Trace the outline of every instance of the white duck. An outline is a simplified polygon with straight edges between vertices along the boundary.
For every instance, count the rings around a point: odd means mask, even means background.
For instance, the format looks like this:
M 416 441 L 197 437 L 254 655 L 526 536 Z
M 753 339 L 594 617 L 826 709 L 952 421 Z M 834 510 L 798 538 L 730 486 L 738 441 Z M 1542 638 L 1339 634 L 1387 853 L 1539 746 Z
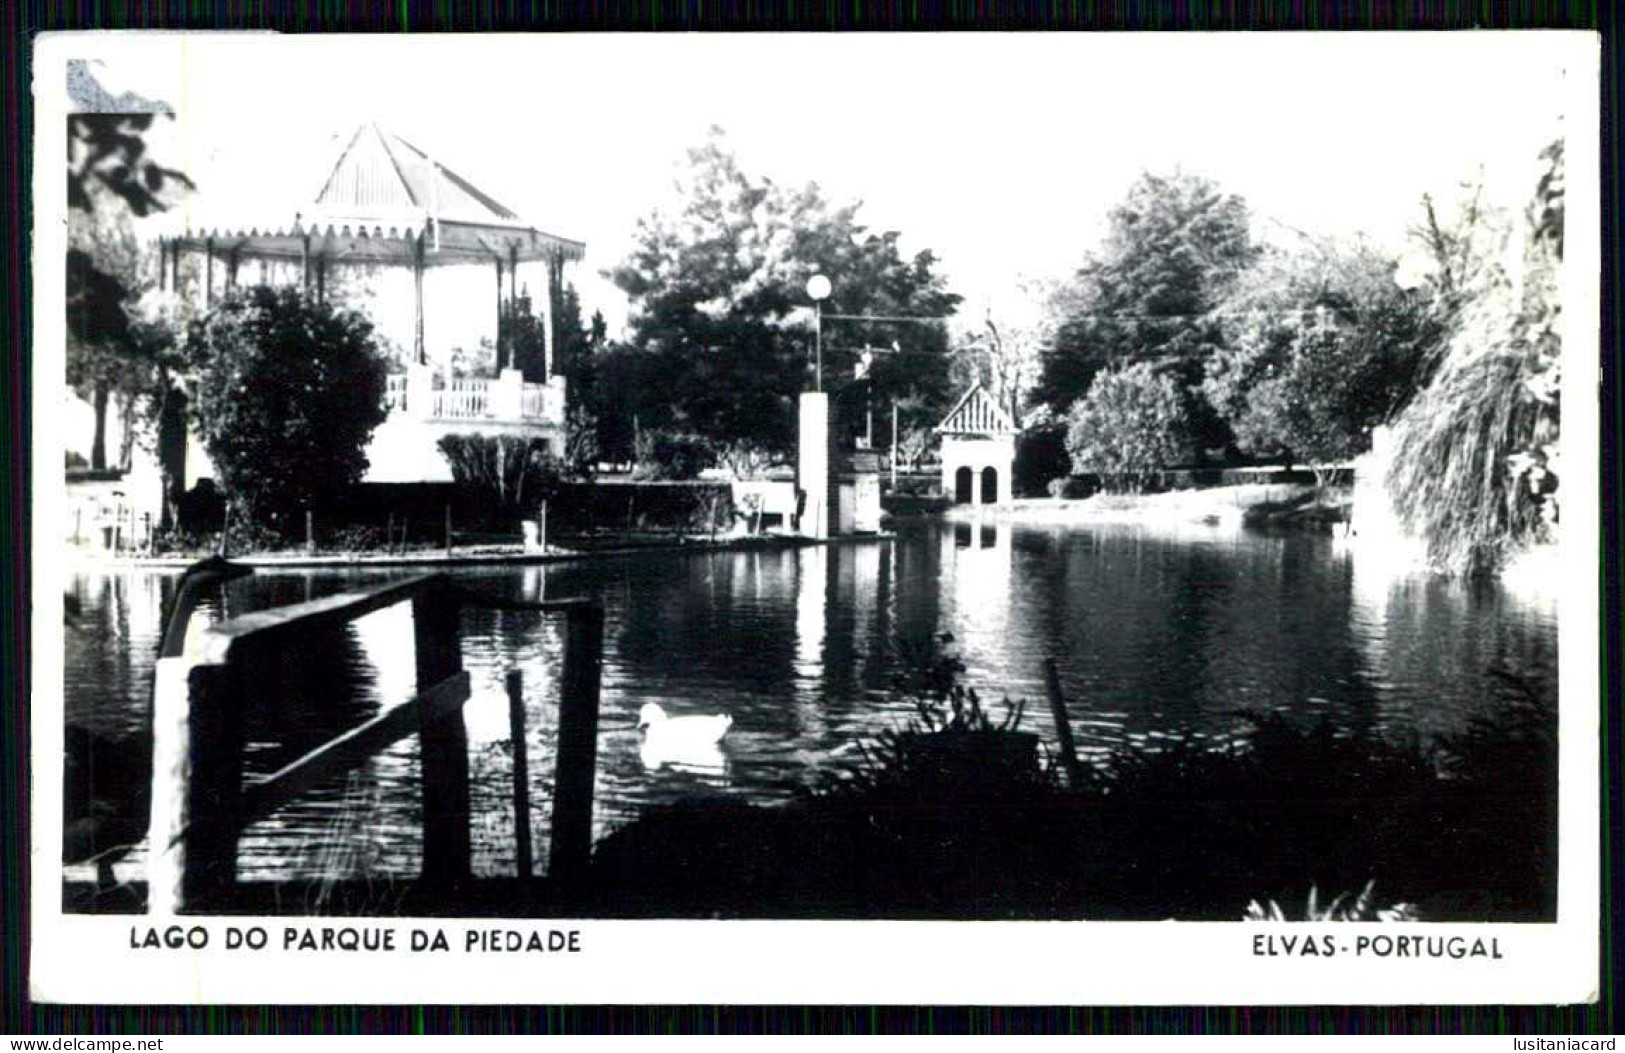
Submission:
M 638 726 L 644 734 L 640 755 L 645 768 L 654 770 L 668 764 L 675 767 L 712 771 L 722 770 L 726 763 L 719 745 L 733 723 L 729 715 L 696 715 L 671 717 L 657 703 L 647 703 L 640 708 Z

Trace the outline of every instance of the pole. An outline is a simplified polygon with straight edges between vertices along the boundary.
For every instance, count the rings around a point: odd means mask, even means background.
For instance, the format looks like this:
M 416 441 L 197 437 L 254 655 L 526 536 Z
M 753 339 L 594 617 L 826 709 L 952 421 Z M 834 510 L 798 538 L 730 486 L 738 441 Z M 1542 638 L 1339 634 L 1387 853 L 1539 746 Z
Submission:
M 815 299 L 815 391 L 821 391 L 822 370 L 821 363 L 821 301 Z
M 547 503 L 545 500 L 541 502 L 539 524 L 539 535 L 540 549 L 544 554 L 547 550 L 547 528 L 548 510 Z
M 1047 658 L 1044 662 L 1046 690 L 1057 732 L 1060 757 L 1070 789 L 1077 790 L 1081 788 L 1082 775 L 1076 752 L 1075 743 L 1060 684 L 1057 664 L 1054 658 Z
M 522 672 L 516 669 L 507 673 L 506 682 L 509 710 L 510 732 L 513 756 L 513 795 L 516 841 L 516 864 L 518 876 L 522 879 L 531 878 L 533 871 L 533 860 L 527 741 Z
M 313 512 L 307 508 L 305 515 L 305 529 L 306 537 L 305 546 L 307 554 L 313 554 L 315 551 L 315 545 L 313 521 Z
M 898 407 L 894 400 L 892 411 L 891 450 L 891 464 L 890 468 L 892 493 L 896 494 L 897 489 L 897 463 Z
M 450 505 L 449 504 L 444 507 L 445 539 L 445 553 L 448 558 L 452 555 L 452 518 Z

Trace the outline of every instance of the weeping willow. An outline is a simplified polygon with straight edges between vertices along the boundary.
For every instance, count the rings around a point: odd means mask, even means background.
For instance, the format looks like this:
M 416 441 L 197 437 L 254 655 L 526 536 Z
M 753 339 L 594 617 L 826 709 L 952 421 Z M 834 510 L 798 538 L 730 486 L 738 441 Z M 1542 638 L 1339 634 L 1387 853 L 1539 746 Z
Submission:
M 1543 154 L 1550 165 L 1524 229 L 1522 259 L 1508 267 L 1491 266 L 1459 315 L 1436 371 L 1395 422 L 1395 446 L 1387 481 L 1396 509 L 1408 527 L 1426 542 L 1430 560 L 1441 569 L 1464 574 L 1493 573 L 1512 555 L 1533 544 L 1549 540 L 1556 513 L 1560 301 L 1555 281 L 1561 257 L 1561 144 Z

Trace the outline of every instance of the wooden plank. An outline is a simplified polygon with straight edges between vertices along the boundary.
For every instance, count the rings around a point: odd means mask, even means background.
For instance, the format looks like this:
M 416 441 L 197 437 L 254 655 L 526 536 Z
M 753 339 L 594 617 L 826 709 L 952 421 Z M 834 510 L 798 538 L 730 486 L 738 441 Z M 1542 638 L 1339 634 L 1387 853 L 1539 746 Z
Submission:
M 246 826 L 262 818 L 324 780 L 353 769 L 396 742 L 417 732 L 423 721 L 433 722 L 462 706 L 472 694 L 469 673 L 463 671 L 444 680 L 427 691 L 324 743 L 246 790 L 241 811 L 241 826 Z
M 202 651 L 199 664 L 224 664 L 235 644 L 250 637 L 263 638 L 297 629 L 302 630 L 351 621 L 404 600 L 417 597 L 445 579 L 440 573 L 416 576 L 363 591 L 346 593 L 243 615 L 208 629 L 202 634 Z

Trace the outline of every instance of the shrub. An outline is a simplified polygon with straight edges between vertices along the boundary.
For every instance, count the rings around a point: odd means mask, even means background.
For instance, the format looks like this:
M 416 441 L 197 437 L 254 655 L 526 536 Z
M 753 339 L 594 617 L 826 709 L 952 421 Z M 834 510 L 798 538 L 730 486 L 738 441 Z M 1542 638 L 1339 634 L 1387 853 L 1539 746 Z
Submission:
M 678 481 L 696 479 L 704 469 L 715 466 L 716 458 L 712 445 L 701 436 L 650 429 L 639 432 L 634 445 L 636 465 L 633 475 L 637 480 L 667 480 Z
M 369 464 L 364 451 L 373 431 L 385 419 L 385 363 L 376 345 L 371 324 L 359 314 L 305 298 L 297 289 L 259 286 L 226 301 L 193 327 L 188 335 L 187 356 L 198 380 L 191 406 L 210 459 L 237 514 L 285 534 L 297 534 L 304 510 L 324 505 L 361 480 Z
M 438 445 L 450 468 L 458 486 L 471 492 L 495 520 L 508 522 L 533 516 L 541 503 L 557 491 L 562 482 L 562 473 L 545 440 L 532 437 L 473 434 L 452 434 L 442 438 Z
M 1144 364 L 1106 370 L 1095 378 L 1087 395 L 1072 407 L 1065 441 L 1075 472 L 1095 472 L 1109 480 L 1111 487 L 1139 491 L 1154 473 L 1167 465 L 1187 460 L 1194 452 L 1194 438 L 1184 398 L 1174 380 Z

